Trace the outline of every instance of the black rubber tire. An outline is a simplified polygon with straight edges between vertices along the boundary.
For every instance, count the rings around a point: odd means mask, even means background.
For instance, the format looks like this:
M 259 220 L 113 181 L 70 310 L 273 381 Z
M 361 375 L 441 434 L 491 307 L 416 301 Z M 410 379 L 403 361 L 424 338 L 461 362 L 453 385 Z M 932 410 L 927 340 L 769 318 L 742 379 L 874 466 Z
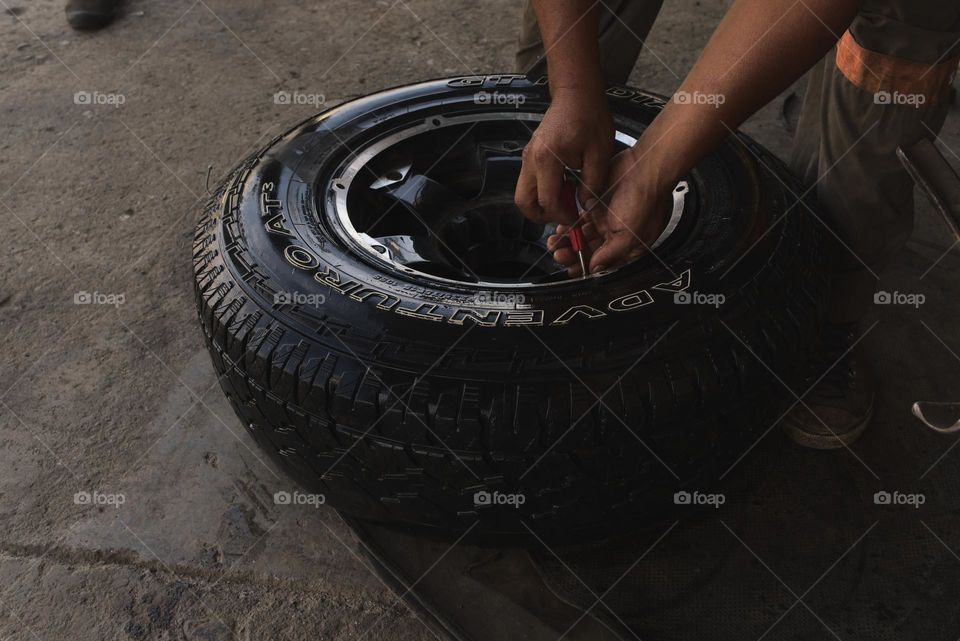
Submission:
M 394 272 L 355 254 L 333 235 L 321 211 L 330 204 L 316 190 L 352 151 L 412 120 L 489 109 L 472 98 L 479 89 L 509 91 L 524 96 L 523 109 L 544 112 L 550 99 L 544 83 L 504 75 L 440 80 L 398 88 L 346 103 L 297 126 L 240 165 L 221 185 L 198 222 L 194 251 L 197 305 L 212 359 L 231 404 L 258 444 L 305 487 L 324 494 L 328 504 L 357 517 L 453 536 L 469 530 L 471 540 L 517 541 L 530 537 L 526 527 L 555 542 L 599 537 L 647 521 L 673 501 L 676 490 L 706 488 L 767 431 L 791 398 L 778 378 L 792 385 L 822 324 L 828 285 L 823 234 L 804 204 L 793 203 L 801 185 L 777 159 L 743 135 L 733 136 L 692 171 L 686 227 L 656 251 L 665 264 L 649 256 L 602 278 L 526 290 L 526 303 L 531 310 L 497 314 L 493 326 L 483 326 L 456 312 L 477 290 Z M 608 93 L 618 129 L 638 135 L 664 105 L 660 98 L 637 90 L 613 86 Z M 523 494 L 523 505 L 475 506 L 477 491 Z M 721 307 L 674 304 L 675 291 L 724 295 Z M 323 293 L 325 304 L 275 304 L 274 294 L 285 291 Z

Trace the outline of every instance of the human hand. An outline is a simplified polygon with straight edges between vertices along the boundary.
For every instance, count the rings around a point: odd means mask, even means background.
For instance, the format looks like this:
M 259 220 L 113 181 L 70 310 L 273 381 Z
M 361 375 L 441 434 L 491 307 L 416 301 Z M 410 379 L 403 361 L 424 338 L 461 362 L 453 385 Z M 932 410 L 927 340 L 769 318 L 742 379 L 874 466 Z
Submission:
M 515 194 L 515 202 L 526 217 L 539 224 L 572 222 L 577 215 L 562 198 L 562 187 L 565 167 L 581 170 L 580 198 L 587 208 L 591 207 L 606 188 L 607 176 L 614 146 L 614 129 L 606 98 L 602 91 L 580 92 L 557 90 L 553 96 L 551 105 L 523 152 L 523 163 Z
M 649 251 L 651 246 L 666 227 L 671 209 L 673 183 L 660 181 L 654 172 L 650 172 L 635 148 L 621 152 L 615 157 L 610 169 L 610 186 L 604 203 L 600 203 L 588 211 L 582 227 L 586 243 L 590 253 L 589 272 L 594 273 L 622 266 Z M 554 252 L 554 259 L 566 267 L 571 276 L 581 275 L 578 257 L 571 247 L 567 235 L 569 225 L 559 225 L 556 233 L 548 238 L 548 249 Z

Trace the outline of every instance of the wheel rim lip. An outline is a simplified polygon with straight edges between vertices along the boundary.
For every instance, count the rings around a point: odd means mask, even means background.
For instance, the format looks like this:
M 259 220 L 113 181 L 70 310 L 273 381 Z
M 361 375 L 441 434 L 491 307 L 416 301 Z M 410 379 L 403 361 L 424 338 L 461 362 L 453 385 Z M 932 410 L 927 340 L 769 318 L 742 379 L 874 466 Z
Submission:
M 581 280 L 605 278 L 623 267 L 586 275 L 584 279 L 570 279 L 551 282 L 526 282 L 476 281 L 447 278 L 415 269 L 391 259 L 380 241 L 355 228 L 347 205 L 348 197 L 354 180 L 370 161 L 392 146 L 421 134 L 452 126 L 495 120 L 517 120 L 541 122 L 543 113 L 528 111 L 498 111 L 455 116 L 435 115 L 428 116 L 386 136 L 381 137 L 359 150 L 351 153 L 350 160 L 331 176 L 319 192 L 324 200 L 333 206 L 325 211 L 327 219 L 333 223 L 333 230 L 349 247 L 379 266 L 398 273 L 456 286 L 482 290 L 487 289 L 511 290 L 563 286 Z M 650 253 L 662 245 L 675 231 L 686 212 L 685 202 L 689 187 L 687 181 L 680 181 L 673 191 L 673 206 L 671 215 L 662 233 L 649 247 Z M 615 140 L 628 147 L 633 147 L 638 139 L 625 131 L 615 130 Z

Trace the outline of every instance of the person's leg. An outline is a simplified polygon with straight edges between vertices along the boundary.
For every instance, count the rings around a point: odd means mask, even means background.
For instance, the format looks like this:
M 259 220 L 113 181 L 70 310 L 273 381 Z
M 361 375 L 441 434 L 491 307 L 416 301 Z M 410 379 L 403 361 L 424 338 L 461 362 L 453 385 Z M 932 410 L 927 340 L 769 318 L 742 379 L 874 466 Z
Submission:
M 808 184 L 814 184 L 828 226 L 836 241 L 826 354 L 813 381 L 839 360 L 806 401 L 817 417 L 801 406 L 784 421 L 789 435 L 802 444 L 817 447 L 837 447 L 856 438 L 869 422 L 874 398 L 870 378 L 851 356 L 840 358 L 857 337 L 855 327 L 873 302 L 878 275 L 910 236 L 913 225 L 913 183 L 896 156 L 896 148 L 933 136 L 941 129 L 950 103 L 949 79 L 960 51 L 953 47 L 960 37 L 960 5 L 942 0 L 869 0 L 835 49 L 810 75 L 791 165 Z
M 639 56 L 645 40 L 662 4 L 662 0 L 610 0 L 599 5 L 598 33 L 602 71 L 605 80 L 611 84 L 625 84 Z M 546 75 L 546 61 L 544 48 L 532 3 L 528 0 L 523 12 L 516 56 L 516 69 L 534 78 Z

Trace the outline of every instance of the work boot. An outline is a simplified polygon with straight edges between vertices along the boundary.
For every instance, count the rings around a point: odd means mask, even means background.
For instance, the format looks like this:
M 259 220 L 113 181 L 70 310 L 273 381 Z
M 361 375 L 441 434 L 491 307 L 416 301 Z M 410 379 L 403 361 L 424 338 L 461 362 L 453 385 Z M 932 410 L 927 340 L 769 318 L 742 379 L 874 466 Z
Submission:
M 802 446 L 818 449 L 836 449 L 854 442 L 864 431 L 872 419 L 876 397 L 874 377 L 851 349 L 858 337 L 858 324 L 828 325 L 824 332 L 822 353 L 816 360 L 806 383 L 807 388 L 814 386 L 793 408 L 783 420 L 783 429 L 792 440 Z
M 68 0 L 65 9 L 67 20 L 71 27 L 80 30 L 96 30 L 104 27 L 111 23 L 116 16 L 119 0 Z

